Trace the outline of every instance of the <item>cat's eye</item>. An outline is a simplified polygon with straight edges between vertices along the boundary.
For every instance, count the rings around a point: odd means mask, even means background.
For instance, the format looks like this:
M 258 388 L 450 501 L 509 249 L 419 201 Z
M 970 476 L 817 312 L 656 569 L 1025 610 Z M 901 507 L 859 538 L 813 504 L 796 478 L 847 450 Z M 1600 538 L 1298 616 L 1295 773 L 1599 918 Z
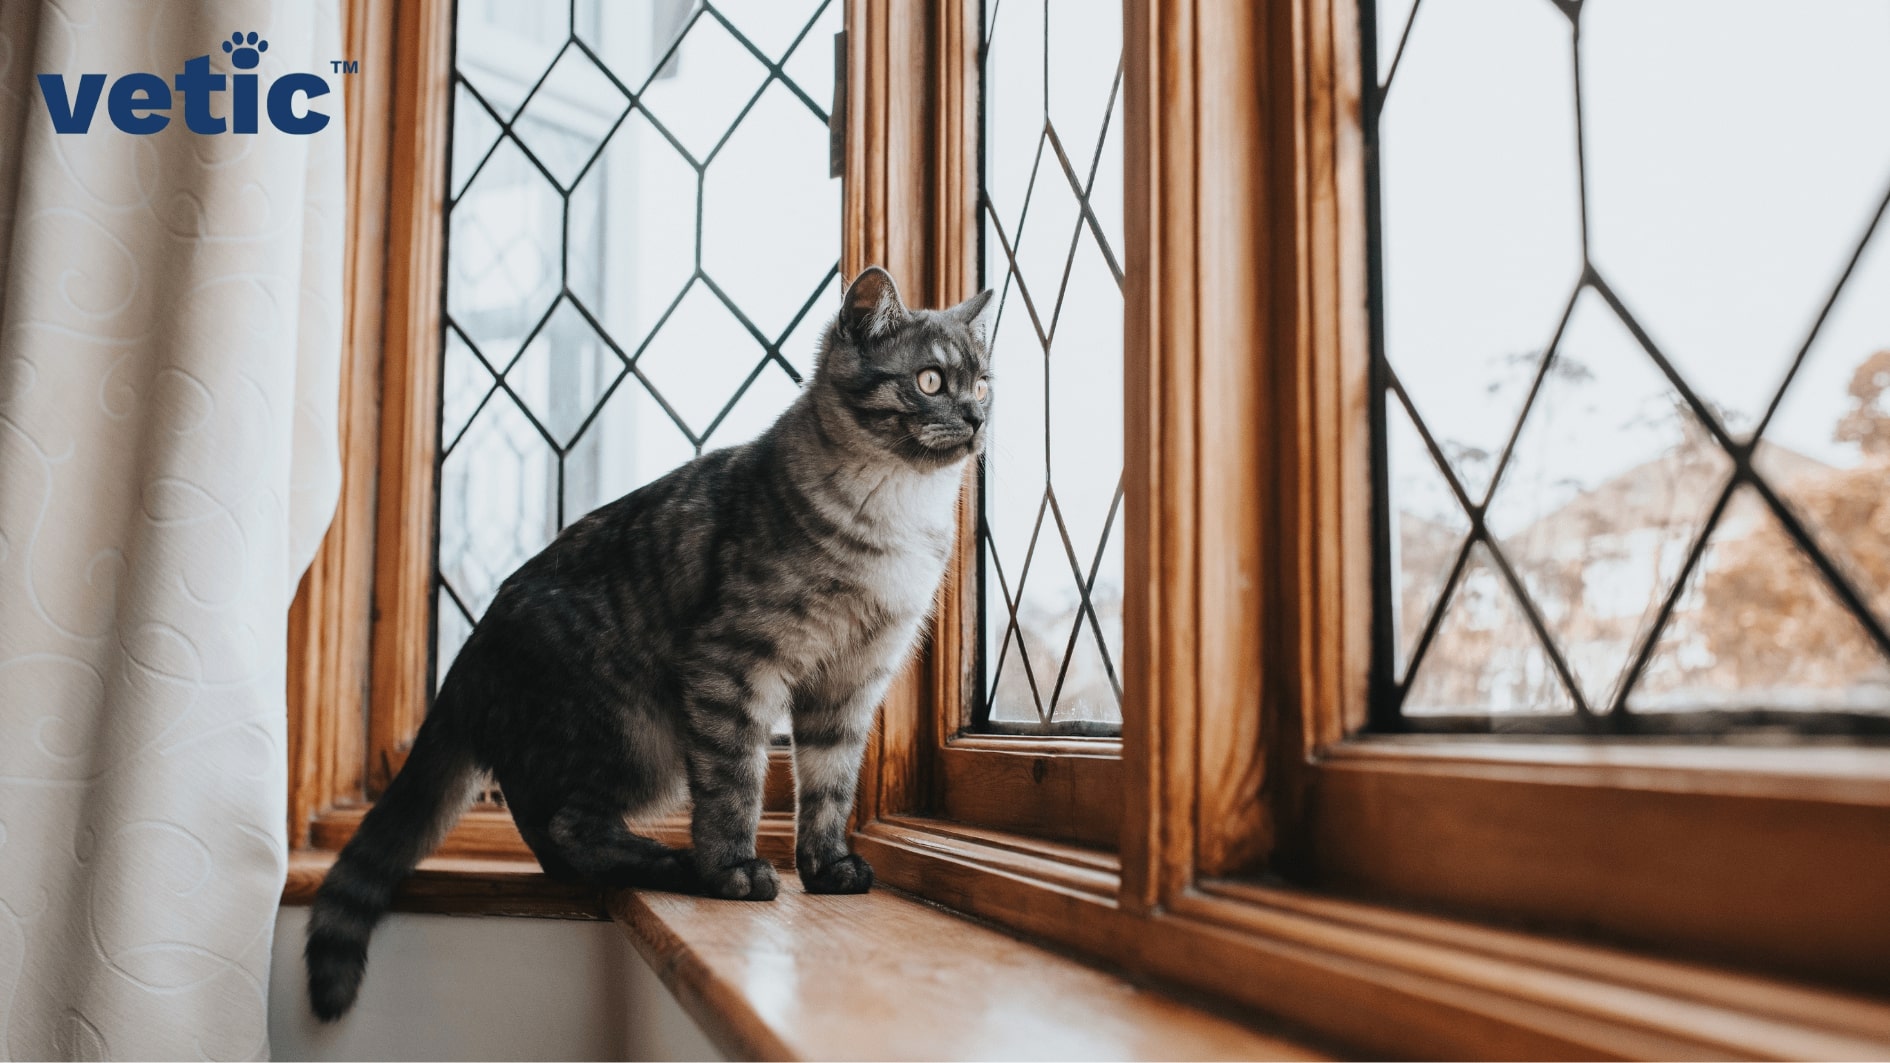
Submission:
M 988 399 L 990 390 L 988 380 L 980 379 L 974 385 L 973 391 L 975 400 L 982 403 Z
M 920 391 L 927 395 L 937 394 L 942 386 L 944 380 L 937 369 L 928 368 L 920 371 L 917 377 L 917 385 Z

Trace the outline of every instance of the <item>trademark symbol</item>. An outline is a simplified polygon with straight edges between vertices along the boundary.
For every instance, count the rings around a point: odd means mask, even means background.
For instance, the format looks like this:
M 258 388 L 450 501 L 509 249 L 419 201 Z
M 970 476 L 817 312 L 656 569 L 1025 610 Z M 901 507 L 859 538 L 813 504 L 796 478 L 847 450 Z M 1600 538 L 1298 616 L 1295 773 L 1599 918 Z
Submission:
M 331 72 L 339 74 L 346 74 L 350 75 L 359 73 L 359 60 L 331 60 Z

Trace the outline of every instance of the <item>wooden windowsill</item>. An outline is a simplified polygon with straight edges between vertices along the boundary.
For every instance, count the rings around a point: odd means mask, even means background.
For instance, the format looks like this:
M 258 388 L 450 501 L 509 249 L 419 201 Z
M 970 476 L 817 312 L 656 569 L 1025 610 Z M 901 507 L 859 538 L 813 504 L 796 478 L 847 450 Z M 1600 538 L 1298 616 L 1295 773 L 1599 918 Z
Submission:
M 1882 884 L 1890 879 L 1890 751 L 1880 747 L 1715 745 L 1703 747 L 1640 740 L 1597 742 L 1388 736 L 1337 742 L 1303 768 L 1316 881 L 1323 889 L 1382 902 L 1603 940 L 1641 951 L 1890 996 L 1890 914 Z
M 1613 789 L 1737 796 L 1774 796 L 1787 799 L 1873 806 L 1890 805 L 1890 749 L 1879 745 L 1833 744 L 1829 745 L 1775 744 L 1757 740 L 1706 744 L 1630 738 L 1574 740 L 1553 736 L 1367 735 L 1334 745 L 1321 754 L 1326 763 L 1348 766 L 1375 766 L 1414 772 L 1473 774 L 1487 778 L 1517 778 L 1550 783 L 1600 784 Z
M 816 896 L 803 892 L 796 876 L 784 873 L 782 893 L 770 904 L 733 903 L 665 893 L 625 891 L 610 897 L 609 910 L 631 941 L 721 1049 L 735 1059 L 1324 1059 L 1330 1056 L 1305 1044 L 1155 991 L 888 888 L 857 896 Z
M 857 897 L 812 897 L 787 873 L 777 901 L 753 905 L 631 890 L 609 896 L 549 879 L 528 858 L 432 857 L 404 884 L 393 906 L 400 911 L 614 920 L 720 1049 L 738 1058 L 1329 1058 L 1309 1043 L 1269 1034 L 1257 1019 L 1206 1010 L 885 887 Z M 1507 1045 L 1507 1056 L 1881 1058 L 1890 1041 L 1890 1006 L 1878 1000 L 1541 936 L 1277 889 L 1213 882 L 1158 918 L 1159 932 L 1184 950 L 1231 973 L 1226 995 L 1252 997 L 1255 984 L 1265 1005 L 1354 1047 L 1438 1045 Z M 1041 859 L 1011 864 L 1016 874 L 1049 874 L 1107 938 L 1122 933 L 1120 910 L 1088 878 L 1108 874 L 1083 863 Z M 880 847 L 913 846 L 955 866 L 972 859 L 979 839 L 908 826 L 879 829 Z M 306 904 L 332 860 L 331 853 L 304 851 L 292 855 L 284 904 Z M 967 907 L 1005 906 L 1016 899 L 989 879 Z M 1002 860 L 1005 850 L 990 845 L 985 859 Z M 1252 949 L 1229 951 L 1233 933 Z
M 1320 1050 L 1150 989 L 885 887 L 861 896 L 816 896 L 805 893 L 790 872 L 775 902 L 751 904 L 630 890 L 602 898 L 594 891 L 555 882 L 528 859 L 432 857 L 402 886 L 393 907 L 402 911 L 589 919 L 612 918 L 709 1036 L 730 1058 L 1011 1059 L 1046 1058 L 1149 1059 L 1327 1059 Z M 302 850 L 292 855 L 284 905 L 308 904 L 334 854 Z
M 595 889 L 556 881 L 542 872 L 535 860 L 527 856 L 477 856 L 441 855 L 424 859 L 414 873 L 403 883 L 392 906 L 395 911 L 447 914 L 492 915 L 601 920 L 608 918 L 603 895 Z M 299 850 L 291 853 L 282 902 L 286 906 L 308 905 L 332 863 L 336 853 L 322 850 Z

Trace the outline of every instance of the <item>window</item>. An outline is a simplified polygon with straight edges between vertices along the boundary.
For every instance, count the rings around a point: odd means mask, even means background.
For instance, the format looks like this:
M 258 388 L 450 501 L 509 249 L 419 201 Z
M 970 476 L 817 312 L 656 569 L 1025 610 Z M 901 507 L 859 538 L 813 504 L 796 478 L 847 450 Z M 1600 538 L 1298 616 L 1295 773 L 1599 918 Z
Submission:
M 842 1 L 521 5 L 423 0 L 395 12 L 385 0 L 350 0 L 349 33 L 372 68 L 351 93 L 352 302 L 343 502 L 324 548 L 301 591 L 291 627 L 306 652 L 291 681 L 292 837 L 335 848 L 398 769 L 441 675 L 504 576 L 574 518 L 709 448 L 740 442 L 764 428 L 795 393 L 838 296 L 840 184 L 833 179 L 829 125 Z M 524 852 L 503 811 L 474 811 L 446 844 L 448 852 L 514 855 Z M 763 852 L 792 852 L 792 798 L 785 757 L 777 754 L 766 799 Z M 385 128 L 362 118 L 379 110 L 392 116 Z
M 1368 216 L 1369 14 L 1354 0 L 1248 5 L 1131 1 L 1125 35 L 1127 475 L 1123 837 L 1115 903 L 1085 907 L 983 882 L 992 899 L 932 889 L 1012 924 L 1267 1008 L 1279 1006 L 1370 1051 L 1449 1055 L 1674 1054 L 1667 1037 L 1704 1044 L 1721 1035 L 1640 994 L 1672 995 L 1725 1016 L 1751 1013 L 1696 967 L 1634 968 L 1649 954 L 1880 990 L 1880 957 L 1890 935 L 1877 898 L 1890 878 L 1890 764 L 1879 747 L 1782 745 L 1747 748 L 1538 737 L 1526 742 L 1369 732 L 1379 536 L 1374 533 L 1373 238 Z M 1827 295 L 1885 190 L 1869 190 L 1824 280 Z M 1784 1029 L 1820 1025 L 1777 996 L 1753 1004 Z M 1603 992 L 1582 998 L 1522 988 L 1538 974 Z M 1477 102 L 1500 104 L 1507 94 L 1486 76 Z M 1623 1008 L 1593 1004 L 1621 989 Z
M 999 831 L 1027 850 L 1048 843 L 1083 868 L 1112 865 L 1122 822 L 1122 763 L 1116 695 L 1122 672 L 1102 663 L 1122 642 L 1108 603 L 1123 583 L 1109 550 L 1121 550 L 1120 460 L 1121 386 L 1120 281 L 1100 249 L 1120 224 L 1119 136 L 1121 95 L 1116 86 L 1120 39 L 1114 27 L 1075 25 L 1071 5 L 1038 1 L 988 5 L 966 0 L 912 8 L 866 1 L 848 6 L 847 269 L 877 261 L 891 268 L 911 302 L 947 306 L 988 285 L 1005 293 L 993 335 L 996 404 L 981 496 L 966 492 L 956 557 L 945 579 L 932 627 L 913 667 L 888 695 L 857 811 L 863 851 L 890 875 L 916 869 L 914 846 L 985 844 Z M 996 674 L 1024 556 L 1031 557 L 1020 619 L 1039 625 L 1034 693 L 1014 652 Z M 1044 519 L 1035 554 L 1028 539 L 1045 507 L 1047 451 L 1060 437 L 1075 461 L 1050 477 L 1081 508 Z M 1051 66 L 1071 78 L 1045 110 L 1045 11 L 1052 29 L 1070 35 L 1052 48 Z M 981 198 L 1000 168 L 1010 176 L 995 210 L 1015 214 L 999 241 Z M 1084 143 L 1059 164 L 1046 128 Z M 1057 57 L 1073 43 L 1105 49 L 1105 56 Z M 1045 347 L 1060 300 L 1067 323 Z M 993 683 L 1015 695 L 992 708 Z M 1078 421 L 1066 408 L 1072 401 L 1087 407 Z M 1096 206 L 1080 211 L 1079 187 Z M 1063 118 L 1066 106 L 1080 106 L 1081 118 Z
M 974 731 L 1114 735 L 1121 721 L 1122 596 L 1121 473 L 1121 24 L 1074 0 L 1002 0 L 987 4 L 982 56 L 983 176 L 980 192 L 985 283 L 999 291 L 992 342 L 1002 401 L 983 468 L 979 543 L 984 693 L 975 702 Z
M 1276 833 L 1261 863 L 1303 887 L 1827 982 L 1869 984 L 1890 928 L 1874 911 L 1886 871 L 1890 762 L 1882 745 L 1881 580 L 1831 504 L 1881 494 L 1810 491 L 1822 478 L 1872 480 L 1883 468 L 1842 424 L 1866 424 L 1883 322 L 1873 264 L 1890 173 L 1890 134 L 1852 135 L 1850 102 L 1827 97 L 1869 54 L 1848 48 L 1864 28 L 1883 40 L 1885 12 L 1873 5 L 1645 10 L 1641 5 L 1416 3 L 1355 5 L 1361 36 L 1305 77 L 1357 67 L 1359 122 L 1350 122 L 1345 75 L 1295 140 L 1311 147 L 1295 353 L 1283 418 L 1286 596 L 1285 749 L 1274 750 Z M 1824 644 L 1780 663 L 1794 623 L 1814 626 Z M 1367 208 L 1375 130 L 1382 228 Z M 1392 658 L 1417 652 L 1425 628 L 1436 629 L 1407 681 Z M 1527 741 L 1421 731 L 1532 732 Z M 1847 742 L 1802 741 L 1805 731 L 1843 731 Z M 1395 685 L 1409 682 L 1405 711 L 1391 715 Z M 1526 320 L 1547 303 L 1543 329 Z
M 1374 720 L 1382 730 L 1698 734 L 1767 730 L 1890 735 L 1890 567 L 1880 547 L 1890 482 L 1890 238 L 1881 234 L 1890 162 L 1885 105 L 1871 87 L 1890 12 L 1872 2 L 1742 9 L 1533 3 L 1379 3 L 1368 43 L 1381 79 L 1366 121 L 1376 164 L 1376 419 L 1385 494 Z
M 1122 31 L 1070 21 L 1062 0 L 834 0 L 791 51 L 815 4 L 773 30 L 751 18 L 787 5 L 644 4 L 613 37 L 614 4 L 543 14 L 467 4 L 507 34 L 487 66 L 455 59 L 448 0 L 350 0 L 364 70 L 349 108 L 385 108 L 392 127 L 349 157 L 387 156 L 383 212 L 356 212 L 343 510 L 299 602 L 291 723 L 292 825 L 320 848 L 338 845 L 418 720 L 453 631 L 431 629 L 437 573 L 458 593 L 611 484 L 629 485 L 735 432 L 762 383 L 803 371 L 793 302 L 743 287 L 718 256 L 717 173 L 766 99 L 787 102 L 820 185 L 816 40 L 845 21 L 840 273 L 886 264 L 911 303 L 938 306 L 1008 284 L 998 332 L 999 430 L 925 649 L 888 696 L 862 778 L 854 842 L 884 882 L 1120 966 L 1287 1019 L 1363 1056 L 1882 1056 L 1882 957 L 1890 952 L 1890 749 L 1869 741 L 1647 741 L 1628 734 L 1425 734 L 1422 730 L 1588 730 L 1581 703 L 1678 732 L 1875 728 L 1885 569 L 1874 527 L 1884 458 L 1883 208 L 1890 158 L 1878 97 L 1844 88 L 1880 11 L 1838 3 L 1688 11 L 1689 49 L 1641 5 L 1451 0 L 1124 0 Z M 664 78 L 690 79 L 689 38 L 736 41 L 749 95 L 672 144 Z M 698 395 L 659 373 L 661 344 L 692 298 L 751 355 Z M 1714 637 L 1796 647 L 1775 619 L 1836 616 L 1865 635 L 1814 677 L 1743 655 L 1729 684 Z M 1082 676 L 1070 629 L 1114 669 L 1114 715 L 1071 711 L 1054 681 L 1011 695 L 1012 606 L 1023 629 L 1052 613 L 1051 635 L 1023 635 L 1032 670 Z M 681 255 L 618 238 L 676 222 L 643 216 L 635 191 L 673 178 L 701 213 Z M 501 478 L 451 477 L 483 404 L 507 412 Z M 520 853 L 503 813 L 473 814 L 446 844 L 461 853 Z M 1829 607 L 1733 611 L 1750 586 Z M 654 306 L 608 296 L 651 276 L 675 282 Z M 763 817 L 762 853 L 790 853 L 792 817 Z M 1755 27 L 1777 54 L 1721 71 Z M 1663 92 L 1687 102 L 1654 133 L 1639 116 Z M 487 541 L 475 515 L 498 499 L 512 522 Z M 807 265 L 806 296 L 833 283 L 831 253 Z M 649 49 L 692 24 L 677 63 Z M 504 204 L 470 225 L 483 180 Z M 1429 140 L 1467 161 L 1442 180 Z M 475 137 L 444 136 L 452 98 Z M 1713 160 L 1750 148 L 1773 157 L 1752 167 Z M 569 360 L 532 353 L 554 328 Z M 1021 410 L 1023 463 L 1002 431 Z M 1465 248 L 1427 266 L 1439 233 Z M 511 267 L 537 311 L 512 307 Z M 1094 320 L 1120 314 L 1119 349 Z M 1094 457 L 1074 481 L 1058 455 Z M 598 174 L 626 184 L 587 202 Z M 1762 87 L 1801 66 L 1805 84 Z M 1619 217 L 1647 230 L 1622 246 Z
M 841 20 L 838 0 L 787 3 L 522 5 L 468 0 L 458 6 L 448 206 L 440 439 L 436 682 L 506 576 L 571 521 L 707 450 L 742 442 L 764 430 L 796 394 L 838 300 L 839 194 L 829 172 L 828 103 L 833 97 L 832 40 Z

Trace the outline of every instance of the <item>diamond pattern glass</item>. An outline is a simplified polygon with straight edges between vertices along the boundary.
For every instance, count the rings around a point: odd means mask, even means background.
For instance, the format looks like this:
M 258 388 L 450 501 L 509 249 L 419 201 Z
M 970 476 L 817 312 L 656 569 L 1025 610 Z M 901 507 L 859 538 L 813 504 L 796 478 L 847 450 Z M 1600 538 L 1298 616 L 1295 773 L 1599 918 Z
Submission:
M 1592 3 L 1580 18 L 1592 260 L 1605 277 L 1630 299 L 1646 331 L 1729 428 L 1748 434 L 1762 416 L 1877 202 L 1890 169 L 1890 107 L 1882 88 L 1883 49 L 1890 36 L 1890 11 L 1874 0 L 1777 5 L 1760 0 L 1668 0 L 1653 4 Z
M 821 324 L 838 298 L 840 186 L 828 176 L 827 101 L 833 97 L 832 41 L 841 24 L 842 0 L 576 0 L 568 5 L 461 0 L 457 23 L 442 372 L 435 676 L 442 675 L 507 574 L 575 519 L 708 449 L 752 439 L 792 400 L 812 362 Z
M 984 170 L 980 198 L 985 283 L 999 291 L 992 336 L 995 411 L 981 478 L 980 552 L 983 686 L 973 708 L 973 729 L 1004 734 L 1114 735 L 1120 730 L 1123 576 L 1120 527 L 1122 498 L 1121 45 L 1119 18 L 1101 18 L 1090 0 L 995 0 L 987 5 L 982 53 Z
M 1494 464 L 1581 271 L 1581 232 L 1567 23 L 1546 0 L 1450 0 L 1422 6 L 1398 70 L 1399 90 L 1387 96 L 1380 126 L 1382 301 L 1386 355 L 1473 499 L 1486 498 Z M 1457 42 L 1471 35 L 1504 42 L 1503 47 L 1459 48 Z
M 1890 8 L 1873 0 L 1781 5 L 1751 0 L 1679 0 L 1657 5 L 1562 0 L 1363 0 L 1370 200 L 1376 443 L 1382 484 L 1372 725 L 1383 730 L 1622 734 L 1703 734 L 1760 731 L 1890 737 L 1890 389 L 1890 98 L 1877 91 Z

